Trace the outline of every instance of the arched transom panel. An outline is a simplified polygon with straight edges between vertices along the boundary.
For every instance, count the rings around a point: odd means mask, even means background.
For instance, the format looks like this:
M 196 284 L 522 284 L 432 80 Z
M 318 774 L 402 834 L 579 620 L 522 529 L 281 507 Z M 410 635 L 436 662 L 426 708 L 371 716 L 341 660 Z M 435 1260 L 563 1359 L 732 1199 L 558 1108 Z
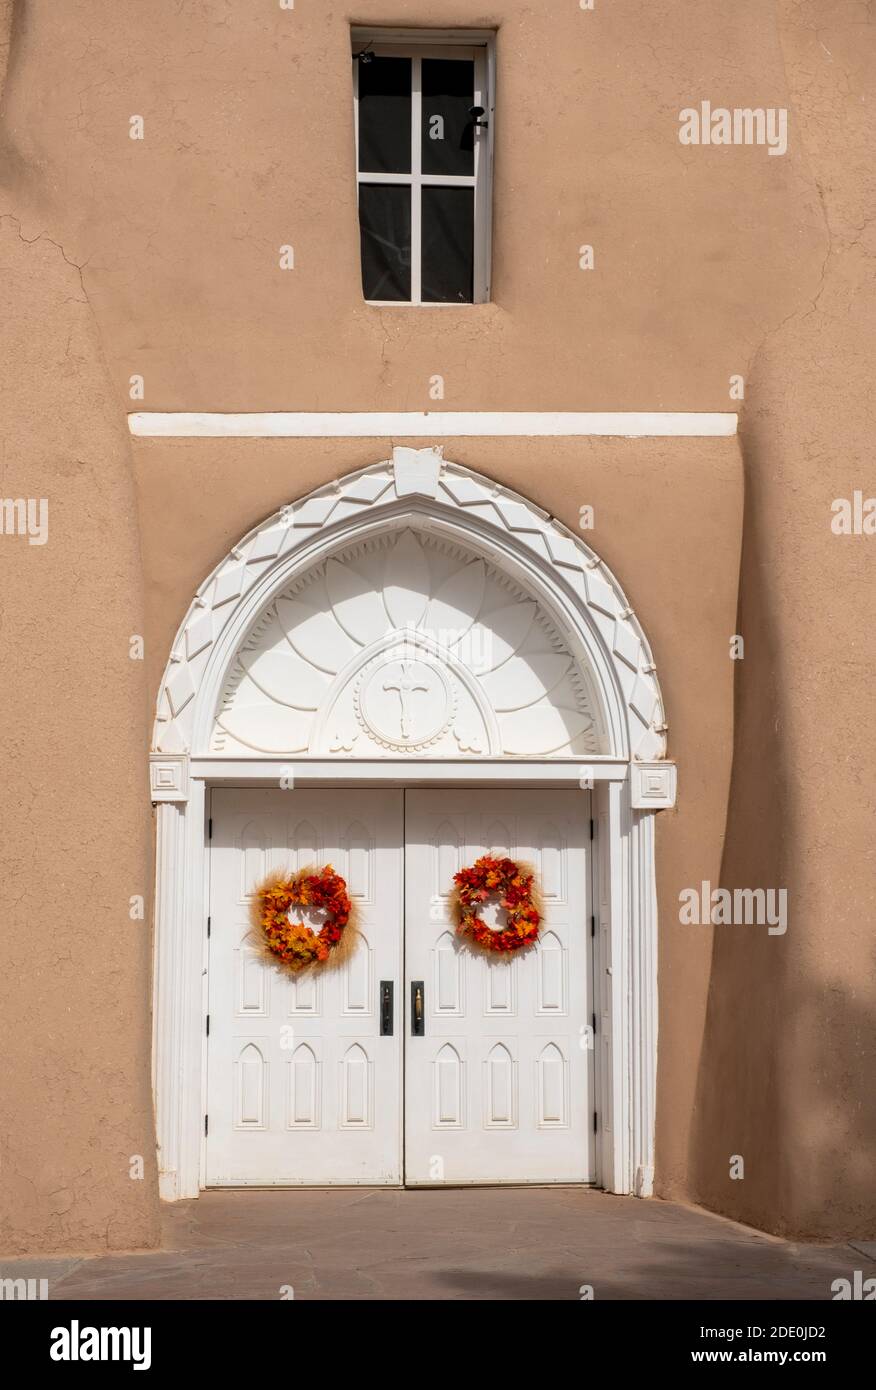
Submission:
M 409 526 L 347 548 L 300 576 L 272 601 L 240 649 L 224 686 L 211 737 L 211 753 L 309 754 L 371 757 L 397 754 L 522 756 L 593 755 L 603 751 L 588 674 L 540 603 L 500 570 L 468 549 Z
M 240 541 L 201 586 L 178 633 L 159 695 L 153 742 L 155 753 L 245 756 L 442 757 L 611 756 L 647 761 L 666 757 L 666 725 L 655 669 L 645 635 L 614 576 L 581 538 L 519 495 L 441 457 L 440 449 L 396 448 L 391 459 L 337 480 L 272 515 Z

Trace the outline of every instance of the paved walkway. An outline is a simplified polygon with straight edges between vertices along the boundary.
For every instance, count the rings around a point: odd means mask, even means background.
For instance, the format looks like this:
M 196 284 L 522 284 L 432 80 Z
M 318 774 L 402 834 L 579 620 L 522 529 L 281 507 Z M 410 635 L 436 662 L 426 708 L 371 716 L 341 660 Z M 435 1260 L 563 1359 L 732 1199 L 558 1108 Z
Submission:
M 582 1285 L 592 1285 L 596 1299 L 831 1299 L 830 1281 L 862 1268 L 865 1277 L 876 1277 L 876 1247 L 796 1245 L 758 1234 L 698 1210 L 660 1201 L 640 1201 L 577 1188 L 406 1190 L 218 1191 L 164 1208 L 164 1250 L 150 1253 L 61 1260 L 0 1260 L 2 1277 L 48 1277 L 51 1298 L 78 1299 L 278 1299 L 290 1285 L 296 1299 L 427 1300 L 578 1300 Z

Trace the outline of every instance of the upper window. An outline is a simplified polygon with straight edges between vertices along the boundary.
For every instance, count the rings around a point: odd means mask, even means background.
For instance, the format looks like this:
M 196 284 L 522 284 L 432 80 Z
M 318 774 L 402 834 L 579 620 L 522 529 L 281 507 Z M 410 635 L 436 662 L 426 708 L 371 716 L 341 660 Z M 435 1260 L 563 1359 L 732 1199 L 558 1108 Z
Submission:
M 354 30 L 353 59 L 358 195 L 364 299 L 377 304 L 462 304 L 482 302 L 489 298 L 489 182 L 492 117 L 487 38 L 455 35 L 417 36 L 416 41 L 382 40 Z

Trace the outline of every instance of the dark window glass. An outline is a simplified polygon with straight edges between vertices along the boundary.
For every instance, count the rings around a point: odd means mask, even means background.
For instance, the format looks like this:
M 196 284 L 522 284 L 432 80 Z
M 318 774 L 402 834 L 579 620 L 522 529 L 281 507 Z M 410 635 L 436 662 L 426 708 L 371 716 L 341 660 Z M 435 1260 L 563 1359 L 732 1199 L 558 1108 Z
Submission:
M 411 188 L 406 185 L 376 185 L 360 184 L 359 199 L 363 291 L 365 300 L 411 300 Z
M 470 61 L 422 59 L 422 172 L 428 174 L 472 175 L 474 171 L 474 128 L 470 112 L 474 102 L 474 63 Z
M 366 63 L 358 62 L 359 158 L 359 172 L 409 173 L 411 169 L 411 60 L 407 58 L 393 58 L 377 57 Z
M 474 190 L 470 187 L 446 187 L 422 186 L 422 298 L 424 302 L 473 302 L 473 232 Z

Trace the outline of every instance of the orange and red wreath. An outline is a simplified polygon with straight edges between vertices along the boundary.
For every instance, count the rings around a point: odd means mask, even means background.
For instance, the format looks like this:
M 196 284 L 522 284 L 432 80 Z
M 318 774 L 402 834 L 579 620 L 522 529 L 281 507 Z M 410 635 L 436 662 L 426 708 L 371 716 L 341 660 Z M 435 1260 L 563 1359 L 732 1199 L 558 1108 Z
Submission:
M 274 873 L 258 887 L 252 899 L 251 912 L 253 927 L 261 933 L 262 942 L 267 952 L 294 971 L 332 959 L 339 961 L 355 938 L 354 908 L 345 881 L 329 864 L 320 869 L 307 868 L 291 876 L 287 871 Z M 325 920 L 319 931 L 294 918 L 299 907 L 325 912 Z
M 534 872 L 509 858 L 499 858 L 486 855 L 454 875 L 454 889 L 452 903 L 458 933 L 468 937 L 490 952 L 510 953 L 533 944 L 538 939 L 541 914 L 537 891 L 534 887 Z M 507 920 L 504 929 L 492 929 L 479 915 L 479 909 L 492 896 L 499 896 L 499 906 L 506 912 Z

